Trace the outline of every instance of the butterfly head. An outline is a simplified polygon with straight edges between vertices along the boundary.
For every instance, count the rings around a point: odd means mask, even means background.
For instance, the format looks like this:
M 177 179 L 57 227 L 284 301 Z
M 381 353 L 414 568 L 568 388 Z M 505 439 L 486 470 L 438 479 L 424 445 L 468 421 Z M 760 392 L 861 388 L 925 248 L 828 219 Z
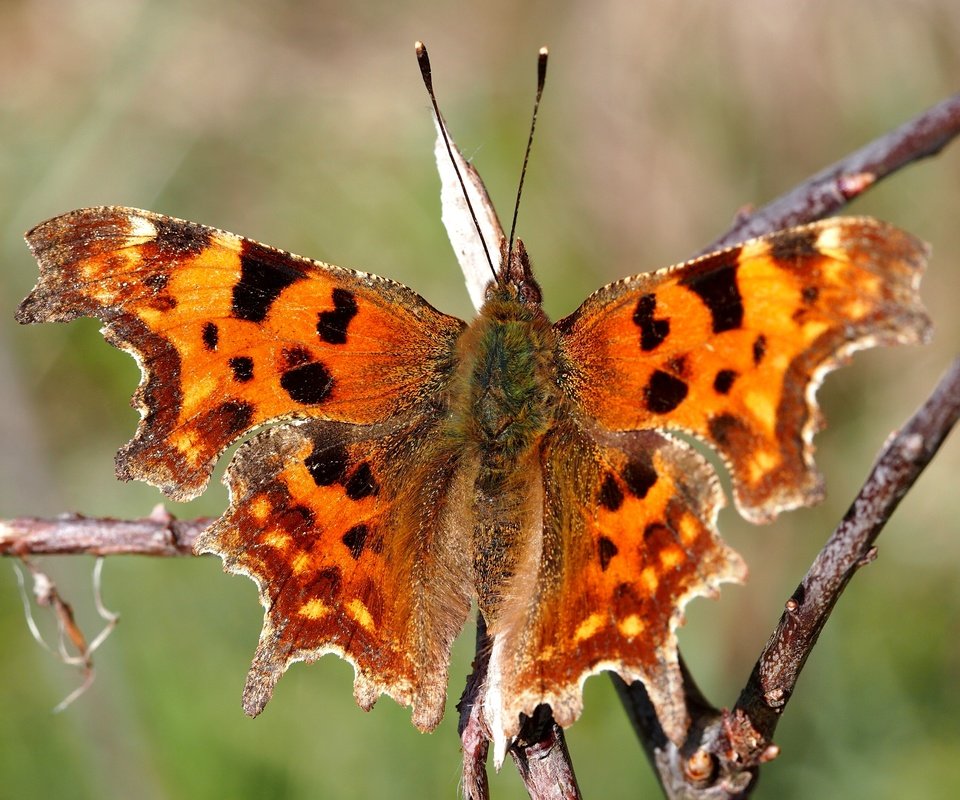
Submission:
M 533 274 L 531 263 L 522 240 L 516 238 L 511 248 L 506 239 L 502 239 L 500 249 L 500 265 L 495 282 L 491 282 L 487 289 L 487 300 L 495 297 L 517 301 L 525 305 L 539 305 L 542 301 L 542 293 L 539 285 Z

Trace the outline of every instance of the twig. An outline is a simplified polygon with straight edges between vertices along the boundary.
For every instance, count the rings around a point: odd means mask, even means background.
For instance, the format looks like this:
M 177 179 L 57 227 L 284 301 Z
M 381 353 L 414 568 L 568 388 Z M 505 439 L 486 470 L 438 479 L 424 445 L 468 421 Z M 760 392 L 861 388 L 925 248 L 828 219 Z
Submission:
M 857 570 L 875 558 L 874 542 L 903 497 L 935 454 L 960 416 L 960 358 L 956 358 L 929 398 L 900 431 L 887 442 L 859 494 L 793 594 L 788 600 L 778 626 L 765 647 L 735 707 L 734 713 L 746 713 L 761 738 L 769 741 L 792 694 L 799 674 L 837 600 Z
M 960 416 L 960 361 L 958 357 L 919 411 L 886 443 L 860 492 L 793 595 L 789 598 L 779 624 L 766 645 L 733 711 L 717 714 L 707 706 L 701 710 L 691 707 L 694 726 L 682 751 L 669 743 L 652 750 L 652 759 L 667 798 L 689 800 L 730 800 L 748 796 L 756 784 L 754 778 L 760 765 L 777 756 L 779 750 L 770 741 L 806 661 L 837 600 L 856 571 L 874 559 L 873 543 L 897 506 L 939 448 Z M 649 713 L 632 686 L 625 689 L 625 706 L 635 719 Z M 641 727 L 641 738 L 648 735 Z
M 516 739 L 508 749 L 530 797 L 536 800 L 577 800 L 581 797 L 562 729 L 556 723 L 548 706 L 540 706 L 534 715 L 525 721 Z M 465 800 L 489 800 L 489 790 L 485 766 L 491 735 L 484 722 L 480 700 L 490 658 L 491 644 L 482 615 L 478 614 L 477 625 L 476 653 L 472 673 L 468 676 L 465 689 L 457 708 L 460 713 L 458 729 L 463 749 L 462 787 Z
M 485 767 L 491 735 L 484 722 L 480 700 L 483 685 L 487 675 L 491 643 L 483 616 L 478 611 L 477 620 L 475 658 L 462 695 L 457 707 L 460 716 L 458 727 L 462 750 L 462 789 L 465 800 L 489 800 L 489 786 Z
M 177 520 L 164 509 L 162 505 L 157 505 L 149 517 L 135 520 L 120 520 L 109 518 L 90 518 L 77 514 L 69 514 L 51 519 L 25 517 L 0 521 L 0 556 L 57 555 L 113 555 L 186 556 L 193 555 L 193 543 L 199 533 L 214 520 L 208 518 L 186 521 Z
M 936 154 L 960 133 L 960 92 L 926 110 L 902 125 L 826 168 L 761 208 L 740 216 L 729 230 L 700 252 L 705 253 L 754 237 L 764 235 L 786 227 L 807 223 L 833 214 L 883 178 L 911 163 Z
M 533 716 L 524 723 L 516 740 L 508 750 L 515 763 L 530 797 L 534 800 L 580 800 L 581 796 L 562 728 L 555 722 L 548 706 L 539 706 Z

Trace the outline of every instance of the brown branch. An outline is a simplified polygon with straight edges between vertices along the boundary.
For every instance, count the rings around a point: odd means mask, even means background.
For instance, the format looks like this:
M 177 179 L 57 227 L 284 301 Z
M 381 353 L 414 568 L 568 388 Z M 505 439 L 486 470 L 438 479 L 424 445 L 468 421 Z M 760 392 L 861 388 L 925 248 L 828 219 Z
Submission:
M 754 237 L 764 235 L 786 227 L 807 223 L 831 215 L 879 181 L 911 163 L 935 155 L 960 134 L 960 92 L 931 107 L 894 130 L 872 141 L 860 149 L 831 165 L 766 205 L 738 218 L 730 229 L 701 251 L 705 253 Z
M 940 381 L 931 396 L 899 432 L 885 445 L 864 485 L 835 531 L 818 555 L 804 578 L 788 601 L 777 628 L 766 645 L 733 711 L 747 715 L 761 739 L 769 741 L 792 694 L 800 672 L 836 602 L 857 570 L 875 559 L 874 542 L 901 500 L 933 457 L 960 416 L 960 358 L 957 358 Z
M 532 800 L 580 800 L 581 796 L 562 729 L 554 720 L 549 706 L 540 705 L 532 717 L 527 719 L 516 740 L 508 750 Z
M 135 520 L 120 520 L 109 518 L 90 518 L 77 514 L 69 514 L 51 519 L 25 517 L 0 521 L 0 556 L 21 557 L 39 555 L 92 555 L 97 556 L 116 555 L 181 556 L 193 554 L 193 543 L 200 532 L 214 520 L 208 518 L 186 521 L 177 520 L 158 504 L 149 517 Z
M 756 784 L 754 778 L 760 766 L 778 755 L 779 751 L 770 741 L 802 669 L 841 593 L 859 568 L 871 562 L 876 554 L 873 544 L 893 512 L 939 448 L 960 416 L 960 361 L 958 357 L 919 411 L 886 443 L 859 494 L 787 603 L 780 621 L 764 649 L 732 712 L 715 713 L 708 704 L 690 707 L 694 722 L 687 742 L 682 750 L 669 743 L 647 749 L 667 797 L 688 800 L 730 800 L 748 796 Z M 631 685 L 620 694 L 643 739 L 651 734 L 641 726 L 649 718 L 648 703 L 638 702 L 638 691 Z
M 533 716 L 525 721 L 516 739 L 508 749 L 528 793 L 533 800 L 577 800 L 581 797 L 562 729 L 556 723 L 548 706 L 539 706 Z M 491 648 L 491 643 L 482 614 L 478 614 L 476 652 L 472 673 L 468 676 L 465 689 L 457 708 L 460 713 L 458 729 L 463 750 L 462 785 L 465 800 L 489 800 L 489 790 L 485 766 L 491 735 L 483 719 L 481 700 L 481 692 L 486 678 Z

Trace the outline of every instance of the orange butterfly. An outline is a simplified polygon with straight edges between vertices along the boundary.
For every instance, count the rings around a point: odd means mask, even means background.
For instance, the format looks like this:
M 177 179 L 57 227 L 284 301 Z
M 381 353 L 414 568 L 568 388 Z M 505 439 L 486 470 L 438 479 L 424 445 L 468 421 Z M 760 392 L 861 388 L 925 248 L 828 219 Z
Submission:
M 523 243 L 505 244 L 478 317 L 469 324 L 436 311 L 412 290 L 383 278 L 302 258 L 213 228 L 131 208 L 103 207 L 74 211 L 38 225 L 26 237 L 41 266 L 40 282 L 16 312 L 20 323 L 99 317 L 108 342 L 135 355 L 144 375 L 134 400 L 142 416 L 136 435 L 117 455 L 118 476 L 151 483 L 176 500 L 202 493 L 215 463 L 230 444 L 267 424 L 238 449 L 226 472 L 231 506 L 198 542 L 198 551 L 220 554 L 228 571 L 249 575 L 259 587 L 265 622 L 243 696 L 246 713 L 259 714 L 289 663 L 335 652 L 354 664 L 356 701 L 369 709 L 382 692 L 411 707 L 417 727 L 433 729 L 443 713 L 451 645 L 476 600 L 493 644 L 481 700 L 500 761 L 523 716 L 548 703 L 560 725 L 570 725 L 581 712 L 583 680 L 604 669 L 644 683 L 669 738 L 682 743 L 687 725 L 674 633 L 686 601 L 745 575 L 743 561 L 718 538 L 716 516 L 725 499 L 704 456 L 666 431 L 690 433 L 717 449 L 732 473 L 736 506 L 754 522 L 817 500 L 823 491 L 812 461 L 811 439 L 820 422 L 813 395 L 826 373 L 857 348 L 924 341 L 930 325 L 916 293 L 927 249 L 911 235 L 869 218 L 837 218 L 779 232 L 659 272 L 626 278 L 596 291 L 571 315 L 551 325 Z

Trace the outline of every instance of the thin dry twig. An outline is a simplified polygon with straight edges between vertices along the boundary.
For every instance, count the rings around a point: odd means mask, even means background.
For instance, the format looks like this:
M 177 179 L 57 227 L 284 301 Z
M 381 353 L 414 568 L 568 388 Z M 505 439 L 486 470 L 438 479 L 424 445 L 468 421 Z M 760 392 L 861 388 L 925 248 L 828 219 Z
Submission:
M 52 609 L 57 622 L 58 640 L 56 650 L 47 643 L 34 619 L 29 596 L 22 571 L 14 561 L 14 568 L 21 594 L 26 622 L 33 638 L 47 651 L 57 656 L 62 663 L 79 669 L 82 676 L 82 683 L 53 709 L 55 714 L 64 710 L 85 693 L 92 684 L 95 677 L 93 654 L 114 630 L 119 619 L 119 615 L 108 610 L 102 601 L 101 590 L 102 558 L 97 559 L 93 573 L 94 602 L 98 614 L 106 624 L 89 644 L 76 622 L 71 605 L 63 599 L 54 581 L 31 560 L 22 557 L 21 561 L 30 573 L 33 580 L 33 596 L 38 605 Z
M 0 556 L 24 557 L 30 555 L 143 555 L 169 557 L 193 555 L 193 543 L 200 532 L 213 521 L 210 517 L 187 521 L 176 520 L 162 505 L 157 505 L 149 517 L 133 520 L 120 520 L 109 518 L 92 518 L 77 514 L 67 514 L 51 519 L 24 517 L 0 521 Z
M 734 713 L 743 713 L 748 717 L 761 740 L 769 741 L 792 694 L 800 672 L 836 602 L 857 570 L 875 558 L 874 542 L 899 503 L 933 457 L 960 416 L 960 358 L 956 358 L 927 400 L 907 423 L 886 443 L 862 488 L 835 531 L 816 558 L 805 577 L 788 600 L 778 625 L 765 647 L 735 707 Z
M 731 228 L 700 252 L 708 252 L 785 228 L 814 221 L 835 213 L 876 183 L 907 165 L 939 153 L 945 146 L 960 134 L 960 92 L 929 108 L 892 131 L 872 141 L 860 149 L 827 167 L 784 194 L 760 208 L 738 216 Z
M 701 714 L 691 708 L 695 726 L 682 750 L 669 743 L 653 751 L 652 759 L 666 796 L 672 800 L 730 800 L 749 796 L 756 784 L 755 778 L 760 766 L 779 754 L 771 739 L 808 656 L 840 595 L 858 569 L 874 560 L 873 543 L 901 500 L 931 460 L 960 416 L 960 358 L 956 360 L 919 411 L 885 444 L 861 491 L 785 606 L 780 622 L 771 636 L 733 710 L 718 713 L 708 708 Z M 631 690 L 626 697 L 632 702 L 635 693 Z M 647 713 L 642 703 L 638 712 Z

